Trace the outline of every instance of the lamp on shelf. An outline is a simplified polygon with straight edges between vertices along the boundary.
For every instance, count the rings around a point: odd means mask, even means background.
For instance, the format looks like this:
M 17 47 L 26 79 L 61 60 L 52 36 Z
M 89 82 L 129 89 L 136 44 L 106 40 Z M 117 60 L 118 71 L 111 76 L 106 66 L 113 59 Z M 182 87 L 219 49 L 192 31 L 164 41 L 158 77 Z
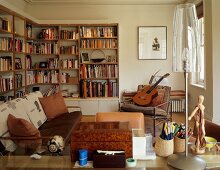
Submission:
M 183 72 L 185 80 L 185 93 L 186 91 L 185 100 L 185 128 L 186 132 L 185 139 L 185 154 L 174 154 L 168 157 L 168 164 L 173 167 L 180 169 L 205 169 L 206 164 L 205 161 L 198 157 L 190 154 L 188 154 L 188 96 L 188 74 L 191 72 L 195 72 L 199 71 L 199 52 L 198 19 L 196 13 L 195 5 L 190 3 L 186 3 L 188 4 L 183 4 L 177 5 L 174 16 L 173 27 L 173 72 Z

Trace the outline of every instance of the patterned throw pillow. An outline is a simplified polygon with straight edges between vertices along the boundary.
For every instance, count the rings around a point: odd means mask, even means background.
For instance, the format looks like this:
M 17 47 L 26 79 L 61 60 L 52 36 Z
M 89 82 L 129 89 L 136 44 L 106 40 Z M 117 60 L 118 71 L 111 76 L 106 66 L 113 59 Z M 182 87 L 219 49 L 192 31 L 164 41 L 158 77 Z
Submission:
M 47 118 L 41 105 L 39 99 L 39 97 L 43 97 L 41 93 L 42 92 L 34 92 L 29 94 L 28 94 L 24 96 L 24 99 L 26 103 L 25 110 L 26 108 L 26 112 L 30 120 L 36 128 L 39 128 L 47 119 Z

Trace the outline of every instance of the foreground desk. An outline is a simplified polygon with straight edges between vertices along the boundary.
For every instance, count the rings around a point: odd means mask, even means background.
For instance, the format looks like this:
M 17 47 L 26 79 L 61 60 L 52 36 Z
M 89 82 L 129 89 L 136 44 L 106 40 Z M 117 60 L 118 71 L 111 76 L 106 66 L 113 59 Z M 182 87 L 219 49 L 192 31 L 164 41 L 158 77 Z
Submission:
M 88 151 L 88 160 L 92 160 L 92 153 L 96 150 L 123 150 L 125 151 L 125 155 L 128 159 L 128 157 L 132 157 L 132 132 L 131 130 L 128 122 L 80 122 L 75 129 L 71 136 L 71 155 L 72 161 L 76 161 L 78 158 L 78 153 L 79 149 L 87 149 Z
M 39 160 L 34 160 L 32 159 L 28 156 L 8 156 L 10 157 L 4 156 L 0 156 L 0 169 L 3 170 L 42 170 L 61 170 L 74 169 L 74 164 L 71 160 L 70 156 L 44 156 Z M 173 169 L 167 165 L 167 163 L 166 158 L 158 157 L 157 156 L 156 160 L 143 161 L 139 161 L 137 162 L 137 166 L 134 168 L 129 168 L 130 170 L 134 169 L 135 170 L 151 169 L 155 170 L 157 169 L 159 170 L 164 169 L 166 170 Z M 204 159 L 206 161 L 207 165 L 207 169 L 219 169 L 220 167 L 220 155 L 201 155 L 200 157 Z

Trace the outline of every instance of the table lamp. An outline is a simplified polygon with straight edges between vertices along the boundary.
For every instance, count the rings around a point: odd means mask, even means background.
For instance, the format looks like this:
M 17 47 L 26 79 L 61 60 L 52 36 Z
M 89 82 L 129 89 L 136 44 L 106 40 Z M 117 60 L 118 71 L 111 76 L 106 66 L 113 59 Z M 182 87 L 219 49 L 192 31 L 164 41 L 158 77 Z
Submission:
M 194 155 L 188 153 L 188 95 L 188 74 L 191 72 L 195 72 L 199 71 L 199 43 L 198 24 L 198 20 L 196 12 L 195 5 L 190 3 L 185 4 L 181 4 L 176 7 L 174 15 L 173 26 L 173 72 L 184 72 L 185 84 L 185 128 L 186 132 L 185 139 L 185 153 L 179 154 L 173 154 L 167 158 L 168 164 L 173 167 L 179 169 L 194 169 L 192 170 L 201 169 L 205 169 L 206 164 L 204 160 Z

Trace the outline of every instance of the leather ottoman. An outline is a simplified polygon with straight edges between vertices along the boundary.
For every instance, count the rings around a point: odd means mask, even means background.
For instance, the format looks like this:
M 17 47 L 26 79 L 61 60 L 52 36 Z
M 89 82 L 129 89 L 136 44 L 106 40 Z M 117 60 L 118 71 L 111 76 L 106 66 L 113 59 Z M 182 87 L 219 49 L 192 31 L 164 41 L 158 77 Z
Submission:
M 124 150 L 126 158 L 128 157 L 132 157 L 132 132 L 129 126 L 129 122 L 80 122 L 77 127 L 72 134 L 71 139 L 71 160 L 74 161 L 78 160 L 78 150 L 81 149 L 87 149 L 88 151 L 88 160 L 92 160 L 92 153 L 96 150 L 107 150 L 111 151 L 120 150 Z

